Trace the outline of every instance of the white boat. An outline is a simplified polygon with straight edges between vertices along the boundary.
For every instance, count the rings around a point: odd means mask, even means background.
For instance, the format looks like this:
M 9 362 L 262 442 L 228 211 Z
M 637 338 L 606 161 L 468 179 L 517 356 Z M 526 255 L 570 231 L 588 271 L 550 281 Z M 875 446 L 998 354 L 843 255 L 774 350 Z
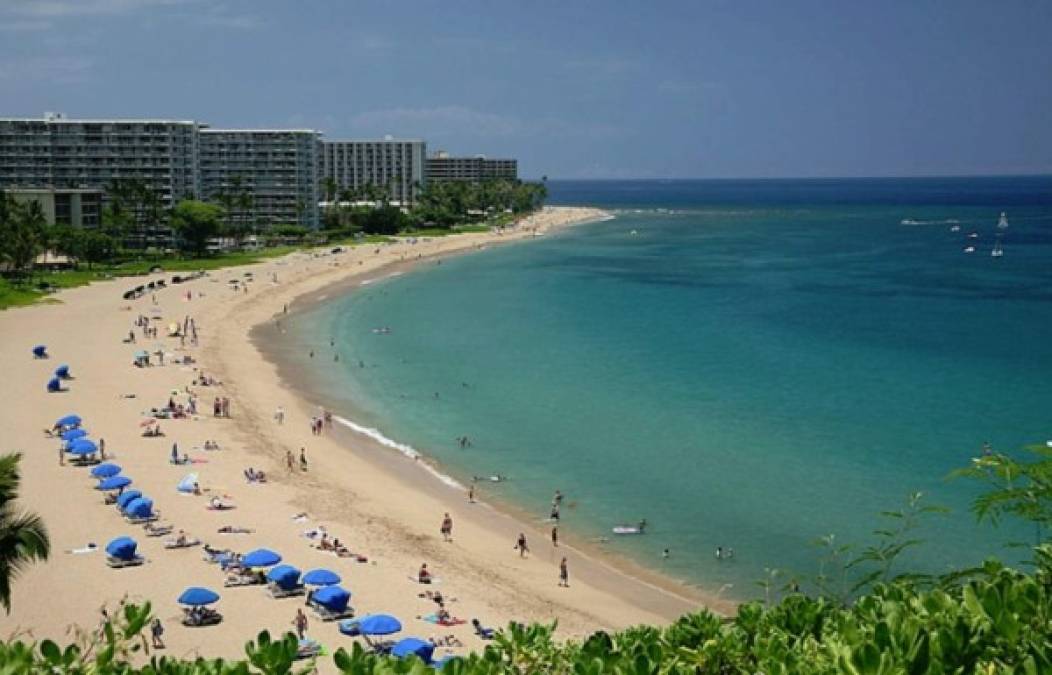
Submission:
M 644 534 L 647 526 L 647 522 L 645 519 L 640 521 L 637 525 L 617 525 L 612 528 L 612 532 L 617 535 L 635 535 Z
M 979 233 L 977 232 L 972 232 L 967 235 L 967 237 L 971 239 L 975 239 L 979 238 Z
M 950 229 L 951 232 L 959 232 L 961 228 L 960 227 L 959 225 L 952 225 Z
M 1006 212 L 1001 212 L 997 226 L 1000 229 L 1007 229 L 1009 226 L 1007 219 Z
M 1000 238 L 999 236 L 991 252 L 991 257 L 1003 257 L 1003 248 L 1001 244 Z
M 973 246 L 968 246 L 963 249 L 963 252 L 967 254 L 974 253 L 975 251 L 975 247 Z

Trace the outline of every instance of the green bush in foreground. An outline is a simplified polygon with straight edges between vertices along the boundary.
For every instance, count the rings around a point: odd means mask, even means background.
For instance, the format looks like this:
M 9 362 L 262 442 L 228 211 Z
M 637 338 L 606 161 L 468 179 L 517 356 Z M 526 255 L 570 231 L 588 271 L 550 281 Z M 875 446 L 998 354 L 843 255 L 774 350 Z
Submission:
M 497 634 L 482 652 L 451 660 L 440 671 L 451 675 L 479 675 L 551 673 L 556 675 L 733 674 L 739 673 L 843 675 L 1037 675 L 1052 672 L 1052 544 L 1042 539 L 1052 521 L 1052 448 L 1029 448 L 1039 459 L 1028 464 L 1000 454 L 978 458 L 959 474 L 989 484 L 990 490 L 974 502 L 979 519 L 1014 515 L 1039 525 L 1031 572 L 1012 569 L 995 560 L 938 578 L 907 573 L 891 577 L 892 565 L 899 553 L 917 542 L 910 538 L 916 517 L 932 510 L 911 495 L 905 510 L 885 513 L 900 525 L 878 531 L 880 539 L 853 561 L 838 564 L 843 570 L 861 562 L 876 566 L 861 581 L 866 590 L 853 599 L 832 589 L 835 577 L 820 569 L 816 597 L 795 592 L 774 603 L 754 601 L 740 606 L 736 616 L 726 620 L 707 611 L 686 615 L 666 628 L 639 626 L 615 633 L 598 632 L 582 641 L 555 641 L 555 625 L 511 626 Z M 190 661 L 149 654 L 144 632 L 151 620 L 150 606 L 126 606 L 96 633 L 79 632 L 73 644 L 62 648 L 50 640 L 31 644 L 16 640 L 0 644 L 0 673 L 57 673 L 110 675 L 233 675 L 254 673 L 272 675 L 314 672 L 315 662 L 297 660 L 297 640 L 292 633 L 274 641 L 265 631 L 245 646 L 246 660 L 199 659 Z M 341 672 L 356 675 L 433 672 L 419 659 L 400 660 L 374 655 L 356 644 L 336 650 L 331 663 Z M 845 548 L 830 544 L 831 554 L 823 563 L 843 558 Z M 762 585 L 770 596 L 770 579 Z
M 769 675 L 799 673 L 867 675 L 969 673 L 1033 675 L 1052 672 L 1052 545 L 1037 547 L 1037 571 L 1030 575 L 990 561 L 964 581 L 950 581 L 922 590 L 905 580 L 879 585 L 848 607 L 827 600 L 795 594 L 768 608 L 756 601 L 742 606 L 734 620 L 725 620 L 706 611 L 685 616 L 665 629 L 642 626 L 611 634 L 600 631 L 583 641 L 556 642 L 553 625 L 508 626 L 483 651 L 447 663 L 440 672 L 453 674 L 546 673 L 574 675 L 673 673 L 764 673 Z M 0 673 L 194 674 L 303 673 L 312 671 L 314 663 L 296 661 L 296 639 L 291 634 L 274 641 L 265 632 L 246 646 L 246 661 L 214 660 L 183 661 L 163 656 L 146 659 L 143 632 L 149 623 L 150 607 L 125 606 L 123 616 L 78 644 L 61 648 L 49 640 L 33 646 L 18 641 L 0 645 Z M 416 658 L 403 661 L 371 654 L 356 645 L 338 650 L 332 658 L 338 670 L 352 675 L 434 672 Z

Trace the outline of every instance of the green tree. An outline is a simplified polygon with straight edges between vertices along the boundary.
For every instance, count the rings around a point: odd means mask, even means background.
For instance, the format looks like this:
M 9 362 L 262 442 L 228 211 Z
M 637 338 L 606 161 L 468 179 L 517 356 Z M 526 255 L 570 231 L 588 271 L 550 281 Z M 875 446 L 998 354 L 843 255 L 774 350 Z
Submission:
M 0 199 L 0 259 L 7 261 L 16 272 L 21 273 L 29 270 L 34 260 L 44 249 L 47 241 L 48 231 L 46 220 L 39 202 L 33 201 L 22 203 L 4 194 Z
M 22 455 L 17 453 L 0 456 L 0 602 L 9 614 L 11 609 L 11 585 L 21 571 L 34 560 L 47 560 L 50 552 L 50 543 L 46 527 L 40 517 L 32 513 L 21 512 L 16 506 L 20 481 L 19 463 Z
M 337 182 L 330 175 L 321 180 L 321 185 L 323 200 L 330 203 L 336 201 L 338 190 Z
M 178 238 L 180 248 L 199 256 L 206 252 L 208 240 L 219 234 L 224 211 L 220 206 L 196 200 L 182 200 L 172 211 L 171 219 L 173 228 Z

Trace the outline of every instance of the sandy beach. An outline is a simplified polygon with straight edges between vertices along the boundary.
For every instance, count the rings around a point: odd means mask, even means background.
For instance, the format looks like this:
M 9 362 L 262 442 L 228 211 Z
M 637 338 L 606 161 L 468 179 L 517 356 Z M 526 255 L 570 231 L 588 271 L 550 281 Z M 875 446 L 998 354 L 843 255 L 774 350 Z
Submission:
M 21 505 L 42 515 L 50 531 L 54 553 L 47 563 L 32 565 L 14 584 L 11 615 L 0 616 L 0 633 L 67 640 L 67 626 L 95 627 L 103 604 L 150 601 L 165 626 L 166 654 L 241 657 L 244 643 L 265 628 L 275 634 L 289 630 L 304 598 L 272 599 L 261 586 L 225 588 L 219 567 L 204 560 L 201 546 L 171 551 L 103 502 L 88 469 L 59 464 L 59 442 L 42 432 L 67 412 L 81 415 L 92 439 L 105 439 L 107 460 L 116 462 L 161 512 L 161 520 L 214 547 L 243 552 L 264 546 L 302 571 L 325 567 L 339 573 L 357 614 L 384 612 L 401 618 L 404 628 L 396 637 L 453 638 L 454 646 L 436 651 L 436 655 L 481 648 L 469 621 L 499 628 L 509 621 L 559 621 L 559 633 L 567 637 L 640 623 L 665 623 L 704 604 L 726 611 L 730 606 L 647 572 L 616 565 L 569 541 L 554 549 L 544 532 L 489 504 L 483 490 L 477 503 L 469 503 L 465 492 L 437 482 L 426 467 L 338 424 L 312 435 L 309 422 L 321 412 L 307 391 L 297 391 L 252 340 L 278 328 L 286 306 L 293 315 L 301 304 L 391 272 L 390 267 L 524 239 L 606 215 L 597 209 L 550 207 L 503 233 L 477 233 L 350 247 L 339 253 L 303 251 L 250 266 L 220 271 L 131 300 L 122 300 L 124 290 L 171 274 L 103 282 L 59 293 L 53 302 L 0 313 L 0 366 L 8 377 L 0 417 L 5 434 L 3 452 L 23 452 Z M 221 625 L 203 628 L 183 628 L 177 597 L 187 586 L 205 586 L 220 593 Z M 187 419 L 160 420 L 163 437 L 143 438 L 141 424 L 150 409 L 188 401 L 187 387 L 196 396 L 197 414 Z M 122 569 L 108 568 L 101 548 L 121 534 L 135 538 L 146 564 Z M 309 612 L 308 634 L 330 653 L 354 641 Z M 321 525 L 363 560 L 319 550 L 303 533 Z M 444 627 L 420 619 L 437 611 L 425 592 L 441 591 L 449 614 L 468 623 Z M 58 364 L 69 364 L 73 376 L 63 393 L 46 393 L 45 384 Z M 166 325 L 193 317 L 200 343 L 167 336 Z M 165 351 L 165 365 L 134 368 L 132 355 L 141 349 Z M 138 316 L 155 317 L 159 338 L 145 339 L 134 323 Z M 204 495 L 178 493 L 176 483 L 195 472 Z M 230 399 L 230 418 L 212 416 L 214 397 Z M 415 581 L 420 564 L 426 563 L 437 581 L 428 587 Z M 249 483 L 243 475 L 248 467 L 267 472 L 266 484 Z M 559 587 L 559 560 L 568 557 L 570 588 Z M 439 531 L 445 512 L 453 519 L 452 542 L 445 542 Z M 520 531 L 527 535 L 531 552 L 523 558 L 513 548 Z M 170 463 L 173 443 L 193 461 L 189 466 Z M 236 507 L 222 512 L 205 508 L 214 495 Z M 47 344 L 51 359 L 34 359 L 29 351 L 37 343 Z M 218 534 L 224 525 L 252 529 L 248 534 Z M 68 553 L 91 542 L 99 546 L 94 553 Z M 203 374 L 221 384 L 194 386 Z M 218 442 L 220 450 L 203 450 L 206 439 Z M 323 673 L 332 670 L 330 658 L 319 660 Z M 298 466 L 301 447 L 307 460 L 306 471 Z M 285 466 L 289 451 L 295 459 L 292 471 Z M 171 364 L 190 355 L 194 364 Z M 134 330 L 136 344 L 121 342 Z

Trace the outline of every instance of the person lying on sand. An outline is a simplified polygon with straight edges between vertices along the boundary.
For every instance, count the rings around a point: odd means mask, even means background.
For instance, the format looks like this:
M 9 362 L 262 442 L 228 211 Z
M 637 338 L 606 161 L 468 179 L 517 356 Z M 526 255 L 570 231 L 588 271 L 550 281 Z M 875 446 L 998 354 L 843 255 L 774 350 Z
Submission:
M 229 534 L 251 534 L 255 532 L 255 529 L 237 526 L 223 526 L 217 530 L 218 533 Z
M 217 496 L 212 496 L 206 509 L 211 510 L 220 511 L 225 510 L 230 510 L 235 508 L 234 504 L 222 500 Z

